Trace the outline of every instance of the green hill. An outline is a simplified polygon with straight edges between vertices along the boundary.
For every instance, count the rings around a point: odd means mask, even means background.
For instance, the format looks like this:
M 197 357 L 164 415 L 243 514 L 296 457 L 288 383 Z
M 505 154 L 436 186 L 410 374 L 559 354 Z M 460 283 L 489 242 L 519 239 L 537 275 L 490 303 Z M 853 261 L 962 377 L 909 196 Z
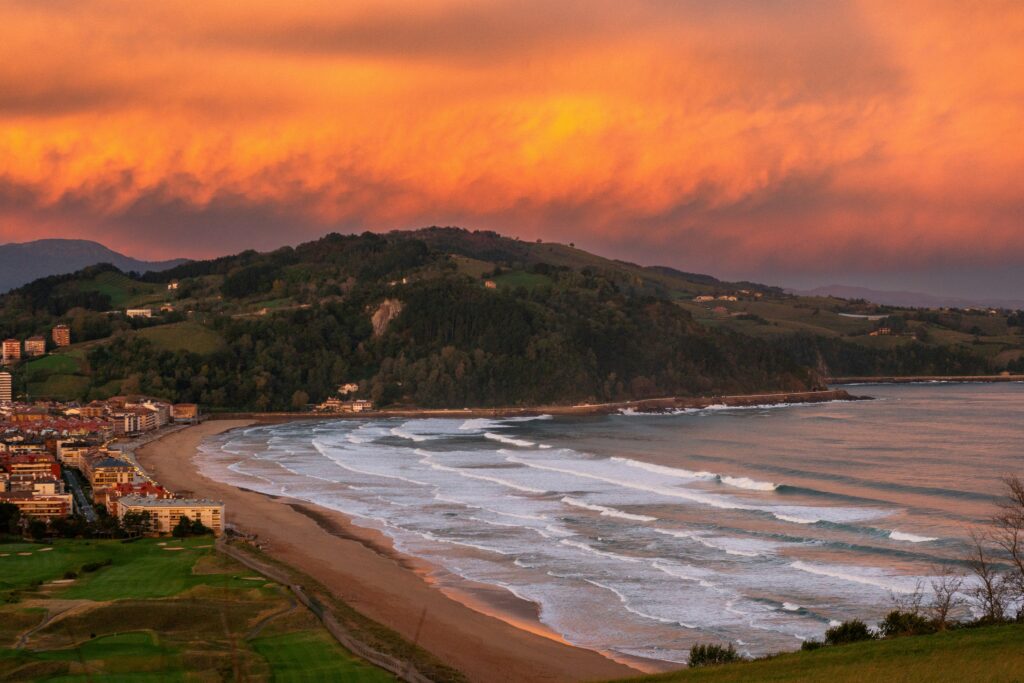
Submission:
M 964 629 L 926 636 L 907 637 L 824 648 L 810 652 L 787 653 L 765 660 L 680 671 L 662 675 L 631 679 L 632 683 L 736 683 L 754 681 L 782 683 L 866 683 L 876 681 L 898 681 L 908 683 L 960 683 L 966 681 L 982 683 L 1008 683 L 1024 681 L 1024 625 L 1011 625 Z
M 268 253 L 246 252 L 136 277 L 106 265 L 35 281 L 0 298 L 0 335 L 24 338 L 64 321 L 72 328 L 74 366 L 56 361 L 26 363 L 16 370 L 17 388 L 32 395 L 83 399 L 136 391 L 223 409 L 289 409 L 325 399 L 343 382 L 359 382 L 362 395 L 384 404 L 460 407 L 608 401 L 660 396 L 798 390 L 818 385 L 825 375 L 983 374 L 1024 369 L 1021 313 L 978 311 L 912 311 L 824 297 L 796 297 L 769 286 L 611 260 L 566 245 L 519 241 L 491 232 L 430 228 L 385 234 L 337 235 Z M 153 318 L 126 318 L 124 308 L 147 305 L 155 310 Z M 879 326 L 893 330 L 891 335 L 871 336 Z

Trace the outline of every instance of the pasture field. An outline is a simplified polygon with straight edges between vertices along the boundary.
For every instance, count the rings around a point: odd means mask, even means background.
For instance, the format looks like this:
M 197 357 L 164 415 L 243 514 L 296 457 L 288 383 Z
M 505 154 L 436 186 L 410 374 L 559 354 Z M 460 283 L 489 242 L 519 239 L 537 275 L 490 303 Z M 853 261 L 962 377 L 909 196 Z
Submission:
M 169 351 L 189 351 L 203 355 L 210 354 L 225 348 L 225 341 L 219 334 L 198 323 L 188 321 L 157 326 L 141 329 L 136 333 L 139 337 L 149 340 L 157 349 Z
M 965 629 L 932 635 L 907 637 L 823 648 L 815 651 L 784 654 L 771 659 L 683 671 L 634 679 L 632 683 L 735 683 L 753 681 L 787 682 L 864 683 L 872 681 L 958 683 L 969 681 L 983 683 L 1007 683 L 1024 681 L 1024 625 L 1014 625 Z
M 25 363 L 24 370 L 30 380 L 38 376 L 45 376 L 53 374 L 76 374 L 82 370 L 82 363 L 78 357 L 65 353 L 52 353 Z
M 129 543 L 113 540 L 62 540 L 49 544 L 11 543 L 0 546 L 0 680 L 90 681 L 168 681 L 203 680 L 308 681 L 323 680 L 388 681 L 393 677 L 348 653 L 285 588 L 258 575 L 216 551 L 211 536 L 187 539 L 144 539 Z
M 492 278 L 499 289 L 513 289 L 521 286 L 527 289 L 531 289 L 538 286 L 551 283 L 551 279 L 544 275 L 519 271 L 512 271 Z
M 81 291 L 95 291 L 110 296 L 112 309 L 120 309 L 141 306 L 146 304 L 161 303 L 165 298 L 165 288 L 158 284 L 136 281 L 121 273 L 107 271 L 101 273 L 92 279 L 79 281 L 74 283 L 75 288 Z

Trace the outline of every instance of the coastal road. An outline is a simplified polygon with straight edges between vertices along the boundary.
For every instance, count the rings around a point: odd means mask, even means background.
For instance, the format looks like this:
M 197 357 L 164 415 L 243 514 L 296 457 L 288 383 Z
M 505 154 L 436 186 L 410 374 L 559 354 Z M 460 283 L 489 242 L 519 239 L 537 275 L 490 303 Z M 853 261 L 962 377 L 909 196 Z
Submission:
M 76 471 L 66 467 L 61 469 L 65 480 L 72 492 L 79 508 L 88 522 L 92 523 L 96 521 L 97 515 L 92 505 L 85 494 L 82 483 L 80 474 Z

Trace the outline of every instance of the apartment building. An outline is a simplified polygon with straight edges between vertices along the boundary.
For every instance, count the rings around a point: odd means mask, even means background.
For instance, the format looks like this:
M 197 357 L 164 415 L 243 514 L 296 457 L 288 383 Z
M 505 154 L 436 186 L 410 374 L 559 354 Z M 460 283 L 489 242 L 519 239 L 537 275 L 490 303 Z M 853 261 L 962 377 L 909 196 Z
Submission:
M 161 498 L 146 496 L 126 495 L 119 498 L 117 502 L 117 517 L 123 520 L 125 515 L 132 512 L 140 513 L 144 512 L 149 513 L 152 525 L 151 529 L 154 534 L 170 534 L 183 516 L 191 520 L 197 519 L 219 536 L 223 531 L 224 504 L 220 502 L 202 499 L 193 499 Z

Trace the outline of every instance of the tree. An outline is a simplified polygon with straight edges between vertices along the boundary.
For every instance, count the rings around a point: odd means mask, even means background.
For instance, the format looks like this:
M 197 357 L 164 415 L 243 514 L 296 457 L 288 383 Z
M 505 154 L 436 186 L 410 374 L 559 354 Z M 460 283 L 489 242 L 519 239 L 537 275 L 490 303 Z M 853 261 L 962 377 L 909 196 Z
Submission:
M 19 532 L 21 515 L 20 510 L 17 506 L 11 503 L 4 502 L 0 502 L 0 533 L 6 533 L 15 534 Z
M 131 537 L 135 537 L 143 535 L 151 531 L 152 527 L 152 520 L 149 512 L 143 511 L 141 512 L 128 512 L 124 514 L 121 521 L 121 525 L 124 531 Z
M 213 530 L 205 526 L 199 518 L 197 518 L 191 521 L 191 534 L 198 536 L 212 534 Z
M 1006 496 L 993 520 L 995 525 L 994 542 L 1007 555 L 1011 566 L 1006 576 L 1007 588 L 1017 600 L 1024 599 L 1024 482 L 1018 476 L 1004 478 L 1004 486 L 1006 490 Z
M 937 629 L 941 631 L 946 629 L 949 623 L 951 613 L 959 607 L 963 601 L 961 591 L 965 577 L 960 573 L 953 571 L 947 567 L 938 572 L 931 582 L 932 597 L 927 607 L 927 611 Z
M 302 390 L 296 390 L 291 397 L 291 403 L 292 407 L 298 410 L 304 409 L 309 403 L 309 397 L 308 393 Z
M 40 519 L 31 519 L 28 524 L 27 531 L 29 537 L 36 540 L 41 539 L 47 534 L 47 526 L 46 522 Z
M 192 533 L 192 524 L 188 517 L 183 515 L 179 518 L 178 522 L 172 530 L 172 535 L 177 538 L 182 538 L 190 536 Z
M 688 663 L 689 667 L 694 668 L 719 665 L 739 661 L 740 657 L 732 643 L 730 643 L 726 646 L 722 646 L 717 644 L 694 644 L 691 648 L 689 655 Z
M 965 562 L 977 580 L 967 592 L 974 604 L 982 613 L 982 619 L 987 622 L 997 623 L 1004 621 L 1010 594 L 1010 585 L 1005 574 L 998 570 L 989 538 L 981 533 L 971 531 L 971 542 Z
M 863 621 L 857 620 L 849 620 L 826 630 L 825 637 L 825 643 L 828 645 L 839 645 L 869 640 L 873 640 L 875 636 Z

